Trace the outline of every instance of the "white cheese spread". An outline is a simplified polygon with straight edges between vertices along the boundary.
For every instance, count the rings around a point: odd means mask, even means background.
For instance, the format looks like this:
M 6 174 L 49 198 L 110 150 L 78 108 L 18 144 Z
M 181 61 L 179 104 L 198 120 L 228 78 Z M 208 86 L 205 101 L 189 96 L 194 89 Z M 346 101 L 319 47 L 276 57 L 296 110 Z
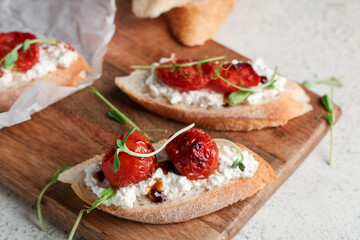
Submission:
M 59 68 L 68 68 L 73 61 L 77 60 L 78 56 L 77 52 L 66 48 L 66 43 L 62 42 L 57 43 L 59 44 L 53 44 L 41 43 L 39 49 L 39 62 L 37 63 L 30 69 L 25 72 L 19 72 L 2 68 L 0 70 L 3 74 L 0 78 L 0 93 L 8 90 L 22 85 L 35 79 L 38 79 L 43 77 L 50 73 L 55 71 Z
M 175 88 L 173 88 L 163 83 L 157 76 L 153 68 L 143 86 L 144 92 L 149 98 L 157 98 L 167 102 L 168 103 L 174 105 L 179 104 L 188 106 L 192 106 L 204 108 L 221 108 L 224 104 L 224 94 L 215 91 L 209 88 L 205 88 L 200 90 L 188 91 L 181 91 Z M 280 93 L 285 91 L 285 86 L 287 79 L 281 76 L 276 75 L 275 89 L 266 88 L 258 90 L 247 98 L 247 104 L 260 104 L 273 99 L 280 95 Z M 260 76 L 266 76 L 269 81 L 274 73 L 274 70 L 265 65 L 264 61 L 261 59 L 257 59 L 250 63 L 255 71 Z M 171 60 L 163 57 L 159 62 L 162 63 Z M 234 60 L 232 62 L 234 65 L 240 61 Z M 158 63 L 154 63 L 153 65 L 158 65 Z
M 138 183 L 130 185 L 130 186 L 117 188 L 115 197 L 112 198 L 103 202 L 107 206 L 112 205 L 120 206 L 125 209 L 129 209 L 133 207 L 138 198 L 146 195 L 148 190 L 156 181 L 155 179 L 162 179 L 163 187 L 163 192 L 165 195 L 167 200 L 178 199 L 194 192 L 211 190 L 211 189 L 222 186 L 230 181 L 241 177 L 245 178 L 252 177 L 258 167 L 259 163 L 247 150 L 242 150 L 244 158 L 243 162 L 245 169 L 243 173 L 239 168 L 231 168 L 231 166 L 235 160 L 240 158 L 235 148 L 228 144 L 218 143 L 219 153 L 219 168 L 210 176 L 206 179 L 196 180 L 190 180 L 183 176 L 170 172 L 169 171 L 166 175 L 161 168 L 156 169 L 156 170 L 151 177 Z M 106 179 L 100 184 L 94 175 L 101 170 L 100 163 L 96 163 L 85 168 L 86 176 L 84 180 L 86 185 L 99 197 L 106 188 L 110 187 L 109 183 Z
M 274 83 L 275 88 L 271 89 L 272 88 L 265 88 L 258 90 L 247 98 L 247 102 L 252 105 L 260 104 L 274 99 L 275 98 L 285 91 L 285 87 L 287 80 L 286 78 L 277 74 L 275 78 L 276 80 L 275 85 Z M 269 82 L 274 72 L 274 70 L 270 68 L 266 65 L 262 59 L 257 59 L 251 63 L 252 66 L 255 72 L 260 76 L 266 76 Z

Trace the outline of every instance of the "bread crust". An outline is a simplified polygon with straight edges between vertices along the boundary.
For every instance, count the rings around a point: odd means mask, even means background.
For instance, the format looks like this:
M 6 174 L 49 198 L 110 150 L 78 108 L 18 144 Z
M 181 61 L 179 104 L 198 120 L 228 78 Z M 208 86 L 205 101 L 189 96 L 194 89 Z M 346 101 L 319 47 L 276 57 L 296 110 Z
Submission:
M 194 123 L 212 129 L 221 130 L 244 131 L 248 131 L 265 128 L 285 125 L 289 120 L 304 114 L 312 109 L 312 106 L 308 103 L 310 99 L 299 85 L 288 79 L 288 91 L 286 91 L 280 96 L 271 101 L 262 104 L 254 105 L 245 104 L 224 108 L 217 108 L 207 109 L 182 105 L 172 105 L 156 99 L 150 99 L 145 96 L 141 89 L 149 73 L 147 70 L 138 70 L 133 72 L 128 76 L 115 78 L 116 85 L 125 93 L 136 102 L 150 111 L 162 116 L 168 118 L 187 123 Z
M 57 84 L 61 86 L 74 86 L 78 84 L 85 78 L 86 74 L 90 69 L 89 65 L 82 55 L 78 51 L 78 59 L 72 62 L 68 68 L 59 68 L 54 72 L 48 74 L 41 78 L 33 80 L 23 85 L 10 90 L 4 92 L 0 92 L 0 112 L 8 111 L 12 105 L 23 92 L 40 80 L 52 82 Z
M 211 213 L 254 195 L 266 185 L 276 181 L 276 176 L 271 166 L 258 155 L 241 144 L 236 144 L 241 148 L 251 153 L 259 163 L 258 169 L 251 178 L 241 178 L 231 181 L 225 185 L 208 191 L 187 201 L 163 207 L 160 203 L 155 207 L 147 209 L 124 209 L 111 205 L 108 207 L 102 204 L 97 208 L 119 217 L 144 223 L 159 224 L 165 224 L 185 221 Z M 91 192 L 87 187 L 84 182 L 85 173 L 84 168 L 89 165 L 101 161 L 103 155 L 98 155 L 66 171 L 59 176 L 59 180 L 65 183 L 70 183 L 75 193 L 84 201 L 91 205 L 96 199 L 96 195 Z
M 163 13 L 168 11 L 173 8 L 183 6 L 190 3 L 194 1 L 195 0 L 132 0 L 132 10 L 136 17 L 141 18 L 155 18 L 162 14 Z
M 203 1 L 196 1 L 188 5 L 170 10 L 166 15 L 170 27 L 174 36 L 180 40 L 184 45 L 191 46 L 202 45 L 206 41 L 212 37 L 225 21 L 227 17 L 233 9 L 235 4 L 235 0 L 207 0 Z

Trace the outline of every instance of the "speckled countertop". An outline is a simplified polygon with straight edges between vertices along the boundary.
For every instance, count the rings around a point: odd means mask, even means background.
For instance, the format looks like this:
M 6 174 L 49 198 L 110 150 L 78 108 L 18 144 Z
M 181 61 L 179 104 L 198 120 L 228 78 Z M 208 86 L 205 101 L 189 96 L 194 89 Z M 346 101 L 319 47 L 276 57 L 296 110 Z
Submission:
M 277 0 L 270 1 L 264 0 L 238 0 L 234 11 L 214 39 L 226 46 L 250 58 L 262 57 L 269 66 L 279 66 L 279 72 L 294 80 L 299 81 L 327 78 L 334 76 L 339 77 L 346 86 L 335 89 L 335 102 L 341 106 L 343 114 L 335 129 L 335 148 L 334 162 L 332 166 L 327 165 L 329 146 L 329 133 L 321 142 L 297 170 L 267 202 L 235 237 L 236 240 L 245 239 L 360 239 L 360 130 L 359 126 L 360 116 L 360 0 L 323 0 L 319 1 Z M 66 239 L 69 231 L 65 226 L 45 214 L 47 233 L 38 231 L 36 211 L 32 204 L 4 186 L 0 185 L 0 200 L 2 207 L 0 214 L 0 239 Z M 316 86 L 311 89 L 320 94 L 328 93 L 329 88 L 325 86 Z

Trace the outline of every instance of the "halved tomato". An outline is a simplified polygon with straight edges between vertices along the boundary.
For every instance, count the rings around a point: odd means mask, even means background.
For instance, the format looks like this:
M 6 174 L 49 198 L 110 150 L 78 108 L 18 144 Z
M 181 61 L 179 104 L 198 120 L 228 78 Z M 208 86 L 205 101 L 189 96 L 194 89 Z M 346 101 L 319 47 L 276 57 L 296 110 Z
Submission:
M 0 33 L 0 59 L 4 58 L 7 54 L 13 50 L 18 44 L 23 43 L 27 39 L 36 39 L 36 36 L 33 34 L 25 32 L 9 32 L 7 33 Z M 25 72 L 33 67 L 39 60 L 39 48 L 38 44 L 31 44 L 29 50 L 28 48 L 25 52 L 21 47 L 18 51 L 19 56 L 15 64 L 17 71 Z
M 259 75 L 255 72 L 251 65 L 247 63 L 239 63 L 235 65 L 230 66 L 230 62 L 221 66 L 223 70 L 218 74 L 222 77 L 233 84 L 240 87 L 245 88 L 249 88 L 258 85 L 261 79 Z M 217 81 L 219 85 L 220 85 L 222 89 L 229 93 L 239 91 L 236 87 L 232 86 L 221 79 L 217 77 Z

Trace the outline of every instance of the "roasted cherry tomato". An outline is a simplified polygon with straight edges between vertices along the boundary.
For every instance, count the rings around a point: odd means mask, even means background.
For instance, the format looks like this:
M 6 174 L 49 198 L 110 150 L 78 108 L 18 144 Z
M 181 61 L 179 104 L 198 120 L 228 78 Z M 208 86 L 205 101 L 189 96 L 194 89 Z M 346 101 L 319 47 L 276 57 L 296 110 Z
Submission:
M 193 128 L 182 134 L 177 137 L 166 146 L 165 150 L 169 158 L 179 172 L 183 175 L 192 180 L 198 179 L 202 179 L 206 178 L 212 174 L 218 168 L 219 162 L 218 160 L 219 156 L 218 148 L 214 140 L 207 134 L 202 130 Z
M 156 165 L 156 156 L 148 157 L 135 157 L 121 151 L 118 156 L 120 161 L 120 167 L 115 173 L 113 169 L 114 162 L 114 158 L 116 151 L 113 144 L 109 149 L 104 157 L 102 161 L 101 167 L 104 174 L 106 178 L 112 186 L 117 187 L 124 187 L 133 184 L 137 183 L 150 177 L 152 174 Z M 142 134 L 138 132 L 133 132 L 128 138 L 126 142 L 128 149 L 134 152 L 139 153 L 150 153 L 154 151 L 154 149 L 150 141 L 147 137 Z M 126 133 L 119 138 L 119 139 L 123 139 Z
M 198 64 L 192 66 L 184 67 L 180 67 L 176 69 L 172 68 L 160 68 L 156 69 L 157 75 L 162 82 L 172 87 L 185 91 L 198 90 L 207 87 L 211 81 L 210 74 L 212 70 L 211 64 Z M 192 59 L 179 59 L 174 62 L 177 63 L 186 63 L 196 61 Z M 161 65 L 170 64 L 174 63 L 170 61 Z
M 261 79 L 258 75 L 254 70 L 250 64 L 246 63 L 238 63 L 238 64 L 231 66 L 231 68 L 229 64 L 225 64 L 221 67 L 225 69 L 220 72 L 220 76 L 224 78 L 228 81 L 236 85 L 237 86 L 244 88 L 249 88 L 258 85 Z M 240 90 L 230 85 L 222 80 L 218 78 L 217 81 L 219 84 L 225 91 L 230 93 L 233 92 L 239 91 Z
M 13 50 L 18 44 L 23 43 L 27 39 L 36 39 L 36 36 L 30 33 L 22 32 L 9 32 L 7 33 L 0 33 L 0 59 L 4 58 L 7 54 Z M 25 52 L 21 47 L 18 51 L 19 56 L 15 63 L 17 71 L 21 71 L 24 72 L 32 68 L 39 60 L 39 48 L 38 44 L 31 44 L 29 50 L 28 48 Z

